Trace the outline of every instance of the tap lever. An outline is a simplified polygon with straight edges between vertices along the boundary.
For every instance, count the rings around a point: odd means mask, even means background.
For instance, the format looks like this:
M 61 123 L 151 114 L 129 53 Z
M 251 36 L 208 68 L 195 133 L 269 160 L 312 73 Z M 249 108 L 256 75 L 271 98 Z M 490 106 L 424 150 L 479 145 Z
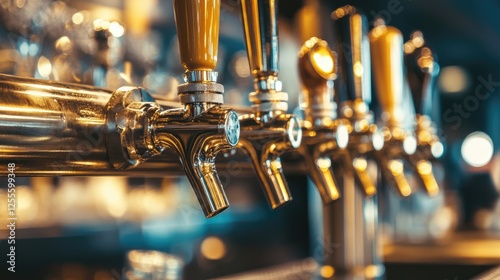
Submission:
M 431 116 L 432 114 L 433 88 L 437 76 L 439 72 L 439 67 L 434 54 L 430 48 L 425 43 L 423 35 L 420 31 L 416 31 L 411 35 L 411 39 L 404 44 L 404 59 L 407 79 L 411 90 L 414 108 L 417 114 Z
M 397 28 L 381 24 L 372 29 L 369 34 L 372 63 L 374 80 L 378 98 L 381 107 L 384 112 L 383 120 L 388 126 L 395 127 L 399 127 L 402 125 L 401 121 L 404 116 L 402 109 L 404 96 L 403 55 L 403 38 L 401 33 Z
M 277 77 L 279 68 L 278 23 L 277 17 L 278 13 L 278 6 L 275 0 L 242 0 L 241 3 L 243 25 L 245 38 L 249 59 L 250 67 L 253 75 L 256 80 L 266 80 L 270 78 Z M 262 85 L 266 85 L 264 82 Z
M 341 66 L 340 77 L 347 87 L 347 100 L 353 101 L 357 99 L 364 101 L 368 106 L 371 102 L 371 72 L 370 47 L 368 37 L 368 22 L 366 16 L 356 8 L 350 5 L 346 5 L 335 10 L 331 15 L 335 22 L 337 36 L 336 49 L 341 54 Z
M 275 0 L 241 0 L 241 8 L 244 34 L 250 66 L 254 80 L 254 86 L 255 92 L 249 93 L 249 99 L 258 115 L 264 112 L 272 112 L 280 113 L 288 111 L 288 94 L 282 91 L 282 83 L 277 79 L 279 68 L 278 24 L 278 5 Z
M 202 1 L 196 0 L 173 0 L 174 12 L 182 64 L 186 72 L 193 71 L 212 71 L 216 68 L 217 60 L 220 19 L 220 0 L 206 0 Z

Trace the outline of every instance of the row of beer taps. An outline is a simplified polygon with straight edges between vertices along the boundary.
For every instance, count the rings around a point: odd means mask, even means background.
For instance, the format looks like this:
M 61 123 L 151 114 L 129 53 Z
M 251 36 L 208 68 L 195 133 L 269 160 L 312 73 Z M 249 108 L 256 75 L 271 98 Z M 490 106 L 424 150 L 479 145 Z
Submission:
M 433 85 L 439 70 L 435 55 L 426 44 L 420 32 L 415 32 L 410 40 L 404 44 L 402 32 L 378 19 L 370 31 L 366 16 L 353 6 L 343 6 L 332 12 L 330 22 L 336 27 L 335 42 L 328 42 L 317 37 L 309 38 L 298 51 L 298 66 L 301 84 L 300 106 L 301 116 L 288 113 L 288 96 L 278 78 L 279 66 L 278 5 L 275 0 L 241 0 L 241 16 L 250 69 L 254 80 L 254 90 L 248 96 L 252 109 L 244 111 L 224 106 L 224 86 L 218 82 L 216 73 L 221 0 L 172 0 L 185 83 L 177 85 L 178 105 L 157 100 L 143 88 L 126 85 L 130 81 L 120 74 L 109 77 L 105 84 L 102 71 L 91 72 L 92 86 L 38 80 L 0 74 L 0 162 L 10 162 L 15 156 L 20 175 L 38 175 L 149 174 L 159 168 L 159 175 L 167 172 L 160 163 L 173 157 L 179 160 L 206 217 L 213 217 L 230 206 L 216 168 L 216 157 L 220 152 L 236 148 L 244 152 L 250 160 L 270 205 L 274 209 L 292 201 L 283 166 L 288 163 L 280 158 L 285 152 L 303 156 L 308 176 L 317 188 L 324 205 L 335 204 L 334 213 L 324 206 L 324 241 L 340 240 L 345 243 L 343 249 L 324 261 L 339 271 L 357 271 L 361 267 L 381 272 L 379 255 L 376 248 L 377 202 L 374 198 L 381 182 L 393 186 L 402 197 L 408 196 L 421 186 L 429 195 L 437 195 L 439 187 L 433 174 L 433 161 L 441 156 L 443 148 L 429 113 L 433 92 Z M 110 29 L 112 22 L 92 22 L 99 66 L 111 67 L 116 50 L 110 49 L 115 36 Z M 370 109 L 372 72 L 381 113 L 377 120 Z M 406 178 L 406 172 L 416 173 L 420 186 L 411 186 Z M 67 38 L 58 40 L 61 50 L 69 51 Z M 339 83 L 347 90 L 343 98 L 339 98 Z M 65 82 L 83 82 L 70 74 Z M 360 246 L 372 251 L 355 255 Z M 123 33 L 122 26 L 116 25 L 114 32 Z M 374 162 L 379 169 L 374 172 L 369 168 Z M 349 235 L 359 230 L 358 239 Z M 84 20 L 72 17 L 73 24 Z M 353 228 L 352 224 L 363 225 L 362 229 Z M 341 166 L 342 172 L 336 172 L 336 166 Z M 352 199 L 359 199 L 362 203 L 353 203 Z
M 100 168 L 128 169 L 136 167 L 167 150 L 176 152 L 193 187 L 206 216 L 211 218 L 229 206 L 215 167 L 215 157 L 219 152 L 235 147 L 242 150 L 250 158 L 270 205 L 274 209 L 292 200 L 283 170 L 281 156 L 285 152 L 295 151 L 304 157 L 308 174 L 316 186 L 324 203 L 328 204 L 342 197 L 333 169 L 334 162 L 341 162 L 351 172 L 364 195 L 373 196 L 377 191 L 377 184 L 368 170 L 369 160 L 377 161 L 383 180 L 394 186 L 401 196 L 409 196 L 413 191 L 405 177 L 407 165 L 418 174 L 423 187 L 432 196 L 440 190 L 432 172 L 432 161 L 441 155 L 443 148 L 432 122 L 427 114 L 428 102 L 439 67 L 432 52 L 425 44 L 421 33 L 417 33 L 403 46 L 403 36 L 397 28 L 379 23 L 369 32 L 366 17 L 351 6 L 341 7 L 332 13 L 332 20 L 339 30 L 338 39 L 350 46 L 348 53 L 341 47 L 346 45 L 333 42 L 334 52 L 324 40 L 314 37 L 305 42 L 299 52 L 299 71 L 302 84 L 301 93 L 302 120 L 288 112 L 288 94 L 283 91 L 278 76 L 279 49 L 277 3 L 273 0 L 241 0 L 241 9 L 244 34 L 255 91 L 249 94 L 251 113 L 239 113 L 223 106 L 224 86 L 218 83 L 216 71 L 221 0 L 197 1 L 173 1 L 173 5 L 185 83 L 178 86 L 177 93 L 182 107 L 165 109 L 144 89 L 133 87 L 108 90 L 53 83 L 1 75 L 2 91 L 11 91 L 15 98 L 2 98 L 4 108 L 34 106 L 30 109 L 45 109 L 62 116 L 60 125 L 66 130 L 72 128 L 64 145 L 75 146 L 82 132 L 103 132 L 105 140 L 97 144 L 99 153 L 92 163 Z M 32 142 L 33 132 L 27 133 L 28 123 L 20 118 L 6 120 L 10 112 L 3 110 L 2 115 L 10 129 L 2 138 L 5 147 L 16 145 L 4 137 L 22 139 L 16 143 L 29 143 L 38 149 L 38 155 L 66 165 L 68 157 L 51 155 L 47 142 Z M 55 100 L 63 101 L 72 106 L 40 105 L 40 95 L 19 94 L 19 90 L 50 93 Z M 382 114 L 377 124 L 370 109 L 372 71 Z M 108 22 L 104 27 L 94 26 L 96 40 L 109 47 L 110 34 Z M 96 108 L 96 113 L 83 115 L 89 104 L 80 105 L 78 100 L 67 100 L 72 93 L 79 90 L 81 97 Z M 336 98 L 335 83 L 344 83 L 347 89 L 347 100 Z M 70 162 L 72 170 L 92 171 L 93 167 L 81 162 Z M 108 63 L 111 55 L 109 48 L 98 49 L 102 61 Z M 93 72 L 94 86 L 110 86 L 99 82 Z M 5 149 L 5 158 L 13 151 Z M 412 98 L 406 87 L 407 79 Z M 70 123 L 79 123 L 76 129 Z

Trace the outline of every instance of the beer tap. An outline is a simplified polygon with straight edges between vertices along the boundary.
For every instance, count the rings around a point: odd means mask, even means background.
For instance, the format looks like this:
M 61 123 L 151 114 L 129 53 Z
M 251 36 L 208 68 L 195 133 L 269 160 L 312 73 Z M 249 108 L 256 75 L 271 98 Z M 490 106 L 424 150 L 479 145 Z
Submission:
M 340 53 L 341 71 L 341 81 L 346 88 L 340 108 L 340 117 L 348 121 L 349 141 L 347 148 L 347 164 L 352 166 L 356 182 L 366 196 L 376 195 L 376 188 L 371 180 L 367 170 L 367 158 L 370 154 L 383 148 L 384 142 L 382 136 L 374 122 L 373 113 L 368 109 L 371 102 L 371 77 L 370 48 L 368 38 L 368 23 L 365 15 L 352 6 L 347 5 L 337 9 L 332 13 L 332 17 L 335 21 L 337 40 L 336 44 Z
M 327 279 L 379 279 L 385 272 L 382 260 L 378 235 L 378 206 L 376 194 L 377 190 L 373 181 L 375 176 L 373 172 L 369 172 L 373 155 L 383 148 L 384 141 L 373 119 L 373 115 L 369 108 L 371 96 L 370 46 L 368 40 L 368 26 L 366 17 L 354 7 L 348 5 L 336 9 L 331 15 L 334 21 L 335 33 L 335 45 L 339 55 L 339 77 L 336 88 L 338 95 L 342 93 L 339 113 L 339 117 L 345 124 L 349 141 L 345 142 L 345 149 L 339 151 L 342 156 L 336 175 L 341 196 L 329 205 L 324 205 L 321 212 L 322 216 L 321 230 L 323 234 L 323 245 L 325 249 L 320 261 L 323 267 L 321 275 Z M 331 275 L 322 273 L 329 270 L 334 271 Z M 332 250 L 332 244 L 339 244 Z
M 278 37 L 277 14 L 277 4 L 275 0 L 241 0 L 241 8 L 244 33 L 249 62 L 254 81 L 254 87 L 255 91 L 249 94 L 249 99 L 252 104 L 253 114 L 240 115 L 241 131 L 241 138 L 237 146 L 249 155 L 263 188 L 269 203 L 273 209 L 281 206 L 292 200 L 285 178 L 280 157 L 282 153 L 299 147 L 302 139 L 302 133 L 298 120 L 294 115 L 286 114 L 288 107 L 288 94 L 282 91 L 282 85 L 278 78 Z
M 226 209 L 229 205 L 215 167 L 215 157 L 219 151 L 233 147 L 239 142 L 239 123 L 237 115 L 233 109 L 222 107 L 223 101 L 223 85 L 216 83 L 218 73 L 214 71 L 217 60 L 219 27 L 220 21 L 220 0 L 199 1 L 195 0 L 173 0 L 175 19 L 181 54 L 181 61 L 185 71 L 184 75 L 185 83 L 178 85 L 178 97 L 184 108 L 164 111 L 155 116 L 156 123 L 155 130 L 156 139 L 148 144 L 152 146 L 164 146 L 175 150 L 178 154 L 187 176 L 207 217 L 211 217 Z
M 394 186 L 399 194 L 404 197 L 408 196 L 413 192 L 405 176 L 405 170 L 404 159 L 414 154 L 417 147 L 417 142 L 411 127 L 412 119 L 408 123 L 409 116 L 403 111 L 404 97 L 403 39 L 401 32 L 396 28 L 391 26 L 387 26 L 381 20 L 377 20 L 376 25 L 370 32 L 369 35 L 373 72 L 373 76 L 375 80 L 375 86 L 379 102 L 382 110 L 381 119 L 381 128 L 384 139 L 384 144 L 383 149 L 375 153 L 381 169 L 383 178 L 389 183 Z
M 332 170 L 332 162 L 333 156 L 346 146 L 349 140 L 347 128 L 343 122 L 337 118 L 334 96 L 333 82 L 336 77 L 337 67 L 337 58 L 335 54 L 328 46 L 326 41 L 313 37 L 304 43 L 299 52 L 299 72 L 302 84 L 302 99 L 301 106 L 304 112 L 304 119 L 302 123 L 302 129 L 303 139 L 299 151 L 306 161 L 309 176 L 317 188 L 324 204 L 328 204 L 339 198 L 340 194 Z
M 443 152 L 443 145 L 437 135 L 437 130 L 431 118 L 433 93 L 435 80 L 439 72 L 439 66 L 431 49 L 425 43 L 422 33 L 416 30 L 412 35 L 410 40 L 405 43 L 404 48 L 405 53 L 404 58 L 407 79 L 411 91 L 416 117 L 415 132 L 417 139 L 417 149 L 414 155 L 408 158 L 409 161 L 416 171 L 421 182 L 428 194 L 432 196 L 436 195 L 439 191 L 439 187 L 433 175 L 433 170 L 431 161 L 440 157 Z

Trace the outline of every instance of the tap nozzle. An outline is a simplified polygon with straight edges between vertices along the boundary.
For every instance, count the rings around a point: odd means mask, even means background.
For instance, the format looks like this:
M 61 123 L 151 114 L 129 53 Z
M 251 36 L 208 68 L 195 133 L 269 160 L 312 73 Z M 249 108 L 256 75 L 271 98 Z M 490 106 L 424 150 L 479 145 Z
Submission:
M 243 26 L 250 67 L 254 78 L 254 87 L 255 91 L 249 94 L 249 99 L 252 104 L 253 114 L 244 115 L 240 116 L 241 130 L 241 140 L 237 146 L 247 153 L 250 157 L 270 205 L 274 209 L 283 205 L 292 200 L 290 192 L 284 176 L 280 157 L 282 153 L 299 147 L 302 137 L 299 122 L 294 115 L 285 114 L 288 109 L 288 94 L 282 91 L 282 85 L 278 78 L 278 39 L 277 16 L 277 4 L 275 0 L 241 0 L 241 7 Z

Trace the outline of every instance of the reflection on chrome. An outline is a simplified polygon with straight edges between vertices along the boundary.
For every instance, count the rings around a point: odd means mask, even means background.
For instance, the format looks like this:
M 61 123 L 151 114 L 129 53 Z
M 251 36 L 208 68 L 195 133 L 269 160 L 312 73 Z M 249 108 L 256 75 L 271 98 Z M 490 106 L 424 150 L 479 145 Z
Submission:
M 298 121 L 294 115 L 286 114 L 288 107 L 288 94 L 282 91 L 282 85 L 278 78 L 278 63 L 279 59 L 278 46 L 277 4 L 275 0 L 263 1 L 242 0 L 241 7 L 243 26 L 250 67 L 254 80 L 254 86 L 255 92 L 249 93 L 249 99 L 252 104 L 253 114 L 240 115 L 241 131 L 241 137 L 238 147 L 250 156 L 253 166 L 256 171 L 269 203 L 273 210 L 291 201 L 292 197 L 283 173 L 280 156 L 285 152 L 298 148 L 301 142 L 302 134 Z

